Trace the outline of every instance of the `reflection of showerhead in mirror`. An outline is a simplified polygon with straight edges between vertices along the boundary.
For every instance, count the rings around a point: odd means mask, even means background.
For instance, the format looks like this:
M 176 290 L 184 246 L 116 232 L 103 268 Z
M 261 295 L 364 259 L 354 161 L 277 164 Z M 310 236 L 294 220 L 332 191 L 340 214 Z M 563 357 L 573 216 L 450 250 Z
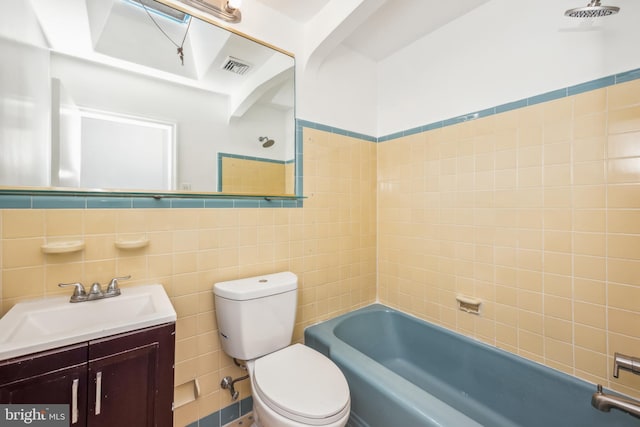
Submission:
M 263 148 L 267 148 L 273 146 L 275 143 L 275 141 L 266 136 L 262 137 L 259 137 L 259 141 L 263 143 L 262 146 Z
M 620 8 L 615 6 L 605 6 L 601 5 L 601 0 L 591 0 L 589 4 L 585 7 L 581 7 L 570 9 L 565 12 L 565 16 L 571 17 L 584 18 L 594 18 L 612 15 L 619 12 Z

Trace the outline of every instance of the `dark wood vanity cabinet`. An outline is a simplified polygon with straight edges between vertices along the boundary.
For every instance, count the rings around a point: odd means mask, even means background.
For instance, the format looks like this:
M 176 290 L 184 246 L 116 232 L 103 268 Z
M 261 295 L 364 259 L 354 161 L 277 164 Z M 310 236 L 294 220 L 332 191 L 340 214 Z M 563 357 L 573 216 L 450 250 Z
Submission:
M 175 346 L 174 338 L 175 324 L 147 329 L 141 332 L 133 332 L 90 342 L 88 364 L 89 398 L 88 427 L 114 426 L 172 427 L 173 423 L 172 415 L 174 362 Z
M 68 404 L 70 412 L 70 425 L 74 427 L 132 426 L 141 427 L 171 427 L 173 423 L 172 409 L 173 397 L 173 373 L 175 346 L 175 323 L 130 332 L 0 362 L 0 403 L 33 404 Z
M 30 404 L 70 404 L 69 410 L 83 408 L 76 413 L 76 417 L 86 417 L 87 393 L 87 343 L 83 343 L 0 362 L 0 403 L 7 404 L 11 403 Z M 77 422 L 77 426 L 85 426 L 86 422 Z

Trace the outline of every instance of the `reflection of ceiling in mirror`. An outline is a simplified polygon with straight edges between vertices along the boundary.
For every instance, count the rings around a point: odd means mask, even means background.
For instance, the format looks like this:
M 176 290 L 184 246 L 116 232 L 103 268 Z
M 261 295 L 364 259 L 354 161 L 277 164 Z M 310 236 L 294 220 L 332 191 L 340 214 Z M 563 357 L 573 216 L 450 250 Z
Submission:
M 286 98 L 273 94 L 274 87 L 281 88 L 285 85 L 277 85 L 279 75 L 291 76 L 293 60 L 285 55 L 198 19 L 186 17 L 182 22 L 154 12 L 152 7 L 142 8 L 138 0 L 66 0 L 62 3 L 49 0 L 33 0 L 33 5 L 47 39 L 54 50 L 75 56 L 79 56 L 123 68 L 131 69 L 167 80 L 230 96 L 235 107 L 231 107 L 230 116 L 238 115 L 238 106 L 252 98 L 255 103 L 259 93 L 269 93 L 272 98 Z M 223 68 L 230 58 L 234 58 L 249 66 L 248 71 L 241 75 Z M 179 46 L 183 46 L 184 66 L 177 51 Z M 141 0 L 153 6 L 153 0 Z M 269 81 L 273 81 L 266 87 L 260 87 Z M 291 101 L 287 108 L 294 107 Z

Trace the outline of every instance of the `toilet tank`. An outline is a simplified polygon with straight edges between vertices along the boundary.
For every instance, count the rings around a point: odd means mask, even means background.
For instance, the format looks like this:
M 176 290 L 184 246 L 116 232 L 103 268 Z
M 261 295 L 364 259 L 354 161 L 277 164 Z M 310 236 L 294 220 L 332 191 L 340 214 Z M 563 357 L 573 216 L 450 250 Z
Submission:
M 222 349 L 230 356 L 242 360 L 251 360 L 286 347 L 291 343 L 297 304 L 297 276 L 289 271 L 273 274 L 216 283 L 213 289 L 215 300 L 215 309 Z

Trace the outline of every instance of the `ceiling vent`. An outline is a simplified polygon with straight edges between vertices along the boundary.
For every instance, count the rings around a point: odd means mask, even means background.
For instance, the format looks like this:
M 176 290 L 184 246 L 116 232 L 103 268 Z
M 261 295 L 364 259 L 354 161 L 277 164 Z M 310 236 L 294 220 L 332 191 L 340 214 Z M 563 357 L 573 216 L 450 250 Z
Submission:
M 223 63 L 221 68 L 227 71 L 240 75 L 244 75 L 248 72 L 251 67 L 251 65 L 239 59 L 229 56 Z

